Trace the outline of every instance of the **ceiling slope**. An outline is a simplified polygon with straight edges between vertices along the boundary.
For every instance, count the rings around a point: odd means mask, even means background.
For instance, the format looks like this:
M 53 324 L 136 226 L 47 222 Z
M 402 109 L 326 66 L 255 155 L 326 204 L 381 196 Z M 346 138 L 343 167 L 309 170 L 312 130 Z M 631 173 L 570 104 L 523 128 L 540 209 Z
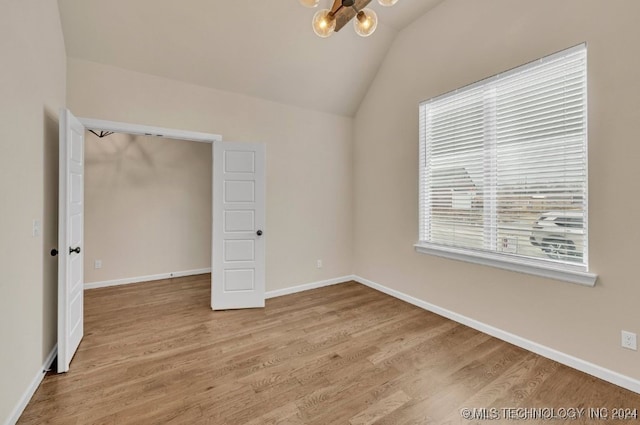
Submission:
M 357 109 L 398 31 L 443 0 L 401 0 L 392 8 L 383 8 L 375 1 L 370 4 L 378 13 L 380 23 L 377 32 L 368 38 L 359 38 L 350 27 L 326 39 L 317 38 L 311 28 L 311 19 L 315 11 L 301 6 L 297 0 L 181 0 L 59 0 L 60 10 L 67 52 L 70 57 L 92 61 L 217 89 L 238 93 L 305 108 L 352 117 Z M 330 0 L 321 0 L 321 6 L 328 7 Z

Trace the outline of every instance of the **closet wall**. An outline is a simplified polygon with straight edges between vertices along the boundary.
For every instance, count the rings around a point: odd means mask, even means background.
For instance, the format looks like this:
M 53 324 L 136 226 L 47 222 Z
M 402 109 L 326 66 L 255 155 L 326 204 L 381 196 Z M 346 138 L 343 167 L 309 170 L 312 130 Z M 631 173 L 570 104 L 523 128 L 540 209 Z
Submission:
M 211 262 L 211 214 L 212 148 L 211 144 L 115 133 L 102 139 L 87 131 L 86 136 L 85 185 L 85 284 L 123 279 L 140 278 L 162 274 L 209 269 Z M 96 268 L 96 261 L 101 261 L 101 268 Z

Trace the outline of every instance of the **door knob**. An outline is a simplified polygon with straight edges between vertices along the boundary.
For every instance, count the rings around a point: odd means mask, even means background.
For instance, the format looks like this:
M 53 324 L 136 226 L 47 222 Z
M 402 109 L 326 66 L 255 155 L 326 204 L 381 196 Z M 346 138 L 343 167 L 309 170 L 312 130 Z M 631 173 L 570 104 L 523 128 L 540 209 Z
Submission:
M 263 231 L 261 230 L 259 230 L 255 233 L 259 236 L 261 236 L 263 233 Z
M 57 256 L 58 254 L 58 250 L 54 248 L 54 249 L 51 250 L 50 253 L 51 256 Z
M 81 252 L 81 248 L 79 247 L 74 248 L 76 249 L 73 248 L 69 248 L 69 254 L 71 254 L 75 252 L 75 253 L 79 254 Z

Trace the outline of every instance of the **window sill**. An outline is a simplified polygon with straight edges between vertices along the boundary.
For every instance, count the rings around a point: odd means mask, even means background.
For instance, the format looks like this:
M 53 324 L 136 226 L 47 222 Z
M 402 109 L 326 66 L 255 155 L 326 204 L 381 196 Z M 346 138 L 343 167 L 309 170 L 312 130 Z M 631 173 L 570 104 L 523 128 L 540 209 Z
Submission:
M 490 266 L 507 270 L 529 274 L 592 287 L 596 285 L 597 275 L 583 270 L 581 266 L 569 266 L 555 267 L 551 265 L 531 259 L 518 257 L 511 257 L 507 255 L 473 251 L 424 243 L 414 244 L 414 246 L 417 252 L 425 254 Z

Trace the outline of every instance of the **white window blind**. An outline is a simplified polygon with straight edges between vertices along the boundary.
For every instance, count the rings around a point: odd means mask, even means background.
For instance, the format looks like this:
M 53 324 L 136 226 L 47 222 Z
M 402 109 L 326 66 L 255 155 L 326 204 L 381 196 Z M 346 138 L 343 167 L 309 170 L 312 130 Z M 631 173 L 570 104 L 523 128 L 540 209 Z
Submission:
M 539 265 L 587 271 L 587 109 L 586 46 L 582 45 L 558 53 L 422 103 L 420 109 L 420 245 L 435 248 L 439 247 L 460 249 L 470 253 L 489 253 Z

